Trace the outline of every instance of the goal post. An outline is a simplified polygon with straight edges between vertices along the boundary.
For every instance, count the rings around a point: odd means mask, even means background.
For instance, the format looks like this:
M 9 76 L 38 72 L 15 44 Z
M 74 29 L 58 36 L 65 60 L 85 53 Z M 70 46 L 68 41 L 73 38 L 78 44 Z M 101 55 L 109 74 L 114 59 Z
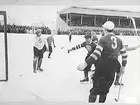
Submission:
M 6 11 L 0 11 L 0 50 L 1 48 L 0 53 L 0 81 L 8 81 L 8 46 L 7 43 L 8 45 L 7 40 L 7 20 Z

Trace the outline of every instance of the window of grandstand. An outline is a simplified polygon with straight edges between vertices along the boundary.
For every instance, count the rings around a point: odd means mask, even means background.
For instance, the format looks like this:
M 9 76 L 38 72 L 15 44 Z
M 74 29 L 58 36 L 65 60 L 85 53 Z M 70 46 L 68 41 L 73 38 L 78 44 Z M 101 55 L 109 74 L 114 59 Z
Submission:
M 135 18 L 136 26 L 138 28 L 140 28 L 140 18 Z
M 73 14 L 75 13 L 71 14 L 71 26 L 81 26 L 81 14 Z
M 60 14 L 60 16 L 66 23 L 66 14 Z
M 130 24 L 130 19 L 122 17 L 120 19 L 120 26 L 124 28 L 129 28 Z
M 97 27 L 101 27 L 103 24 L 104 23 L 107 21 L 107 16 L 99 15 L 97 16 L 96 17 L 96 25 Z
M 92 15 L 89 15 L 83 14 L 82 17 L 82 26 L 94 26 L 94 18 L 96 18 Z

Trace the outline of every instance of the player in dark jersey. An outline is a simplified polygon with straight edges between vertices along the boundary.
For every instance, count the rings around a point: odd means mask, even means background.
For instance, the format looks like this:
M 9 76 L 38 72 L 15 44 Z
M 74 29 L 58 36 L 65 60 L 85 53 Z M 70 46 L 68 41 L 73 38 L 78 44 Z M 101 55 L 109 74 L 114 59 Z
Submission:
M 85 38 L 86 41 L 81 44 L 80 44 L 75 47 L 70 48 L 72 49 L 68 49 L 68 53 L 71 53 L 69 52 L 75 50 L 85 47 L 87 49 L 88 53 L 85 59 L 86 60 L 95 49 L 96 45 L 96 44 L 92 42 L 91 33 L 86 33 Z M 82 82 L 88 82 L 89 80 L 88 76 L 88 72 L 92 70 L 90 69 L 92 65 L 88 65 L 83 71 L 84 71 L 84 79 L 79 81 Z
M 115 86 L 118 85 L 125 85 L 122 83 L 120 83 L 120 74 L 119 74 L 121 66 L 120 62 L 118 61 L 117 65 L 118 64 L 116 71 L 118 73 L 116 75 L 114 84 Z M 124 45 L 124 47 L 125 47 L 127 51 L 131 51 L 135 50 L 140 47 L 140 43 L 137 44 L 137 45 L 130 47 L 128 45 Z M 98 42 L 98 37 L 97 37 L 95 32 L 93 31 L 91 31 L 92 39 L 93 42 L 97 44 Z M 104 33 L 102 33 L 102 36 L 104 36 Z M 123 35 L 121 34 L 120 34 L 121 36 Z M 120 54 L 119 53 L 119 55 L 120 55 Z
M 96 68 L 93 80 L 93 86 L 91 90 L 90 89 L 89 102 L 95 102 L 97 97 L 98 94 L 99 96 L 99 103 L 104 103 L 106 99 L 107 95 L 109 92 L 109 90 L 113 83 L 117 67 L 118 59 L 118 54 L 120 53 L 122 57 L 122 66 L 120 70 L 120 74 L 123 74 L 124 72 L 125 67 L 127 63 L 127 57 L 126 50 L 124 47 L 121 39 L 114 35 L 113 31 L 114 27 L 114 23 L 110 21 L 108 21 L 103 25 L 103 29 L 105 34 L 103 37 L 101 37 L 96 48 L 92 54 L 86 59 L 85 63 L 79 65 L 77 69 L 80 70 L 84 70 L 85 67 L 87 67 L 87 65 L 95 64 L 97 61 Z
M 120 83 L 120 74 L 119 74 L 121 66 L 120 62 L 118 61 L 117 65 L 118 64 L 116 71 L 118 73 L 116 75 L 114 84 L 115 86 L 118 85 L 125 85 L 122 83 Z M 135 50 L 140 47 L 140 43 L 137 44 L 137 45 L 130 47 L 128 45 L 124 45 L 124 47 L 125 47 L 127 51 L 131 51 Z M 95 32 L 93 31 L 91 32 L 93 36 L 92 39 L 93 37 L 93 42 L 96 43 L 98 43 L 98 39 Z M 102 36 L 104 36 L 104 33 L 102 33 Z M 122 36 L 122 34 L 119 35 Z M 120 54 L 119 53 L 119 55 L 120 55 Z

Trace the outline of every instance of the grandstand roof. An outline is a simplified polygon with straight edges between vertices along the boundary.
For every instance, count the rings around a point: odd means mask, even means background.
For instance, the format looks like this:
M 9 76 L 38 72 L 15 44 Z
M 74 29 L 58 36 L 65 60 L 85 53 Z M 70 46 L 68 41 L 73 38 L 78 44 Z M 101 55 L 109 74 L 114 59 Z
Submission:
M 116 16 L 122 16 L 127 17 L 127 16 L 140 18 L 140 12 L 125 11 L 117 10 L 108 9 L 104 9 L 90 8 L 80 7 L 74 6 L 70 6 L 72 7 L 65 8 L 59 11 L 58 10 L 58 14 L 73 13 L 86 14 L 97 15 L 101 15 Z

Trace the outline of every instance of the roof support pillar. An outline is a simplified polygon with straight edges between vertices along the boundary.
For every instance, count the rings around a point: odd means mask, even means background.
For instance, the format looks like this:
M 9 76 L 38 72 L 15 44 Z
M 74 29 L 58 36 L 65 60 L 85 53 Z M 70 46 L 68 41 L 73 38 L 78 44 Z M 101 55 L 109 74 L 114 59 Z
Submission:
M 119 21 L 118 26 L 120 26 L 120 18 L 119 16 L 119 20 L 118 23 Z
M 66 22 L 68 26 L 68 20 L 69 22 L 68 16 L 68 12 L 66 15 Z
M 94 27 L 96 24 L 96 16 L 94 16 Z
M 83 23 L 83 15 L 81 15 L 81 26 Z

